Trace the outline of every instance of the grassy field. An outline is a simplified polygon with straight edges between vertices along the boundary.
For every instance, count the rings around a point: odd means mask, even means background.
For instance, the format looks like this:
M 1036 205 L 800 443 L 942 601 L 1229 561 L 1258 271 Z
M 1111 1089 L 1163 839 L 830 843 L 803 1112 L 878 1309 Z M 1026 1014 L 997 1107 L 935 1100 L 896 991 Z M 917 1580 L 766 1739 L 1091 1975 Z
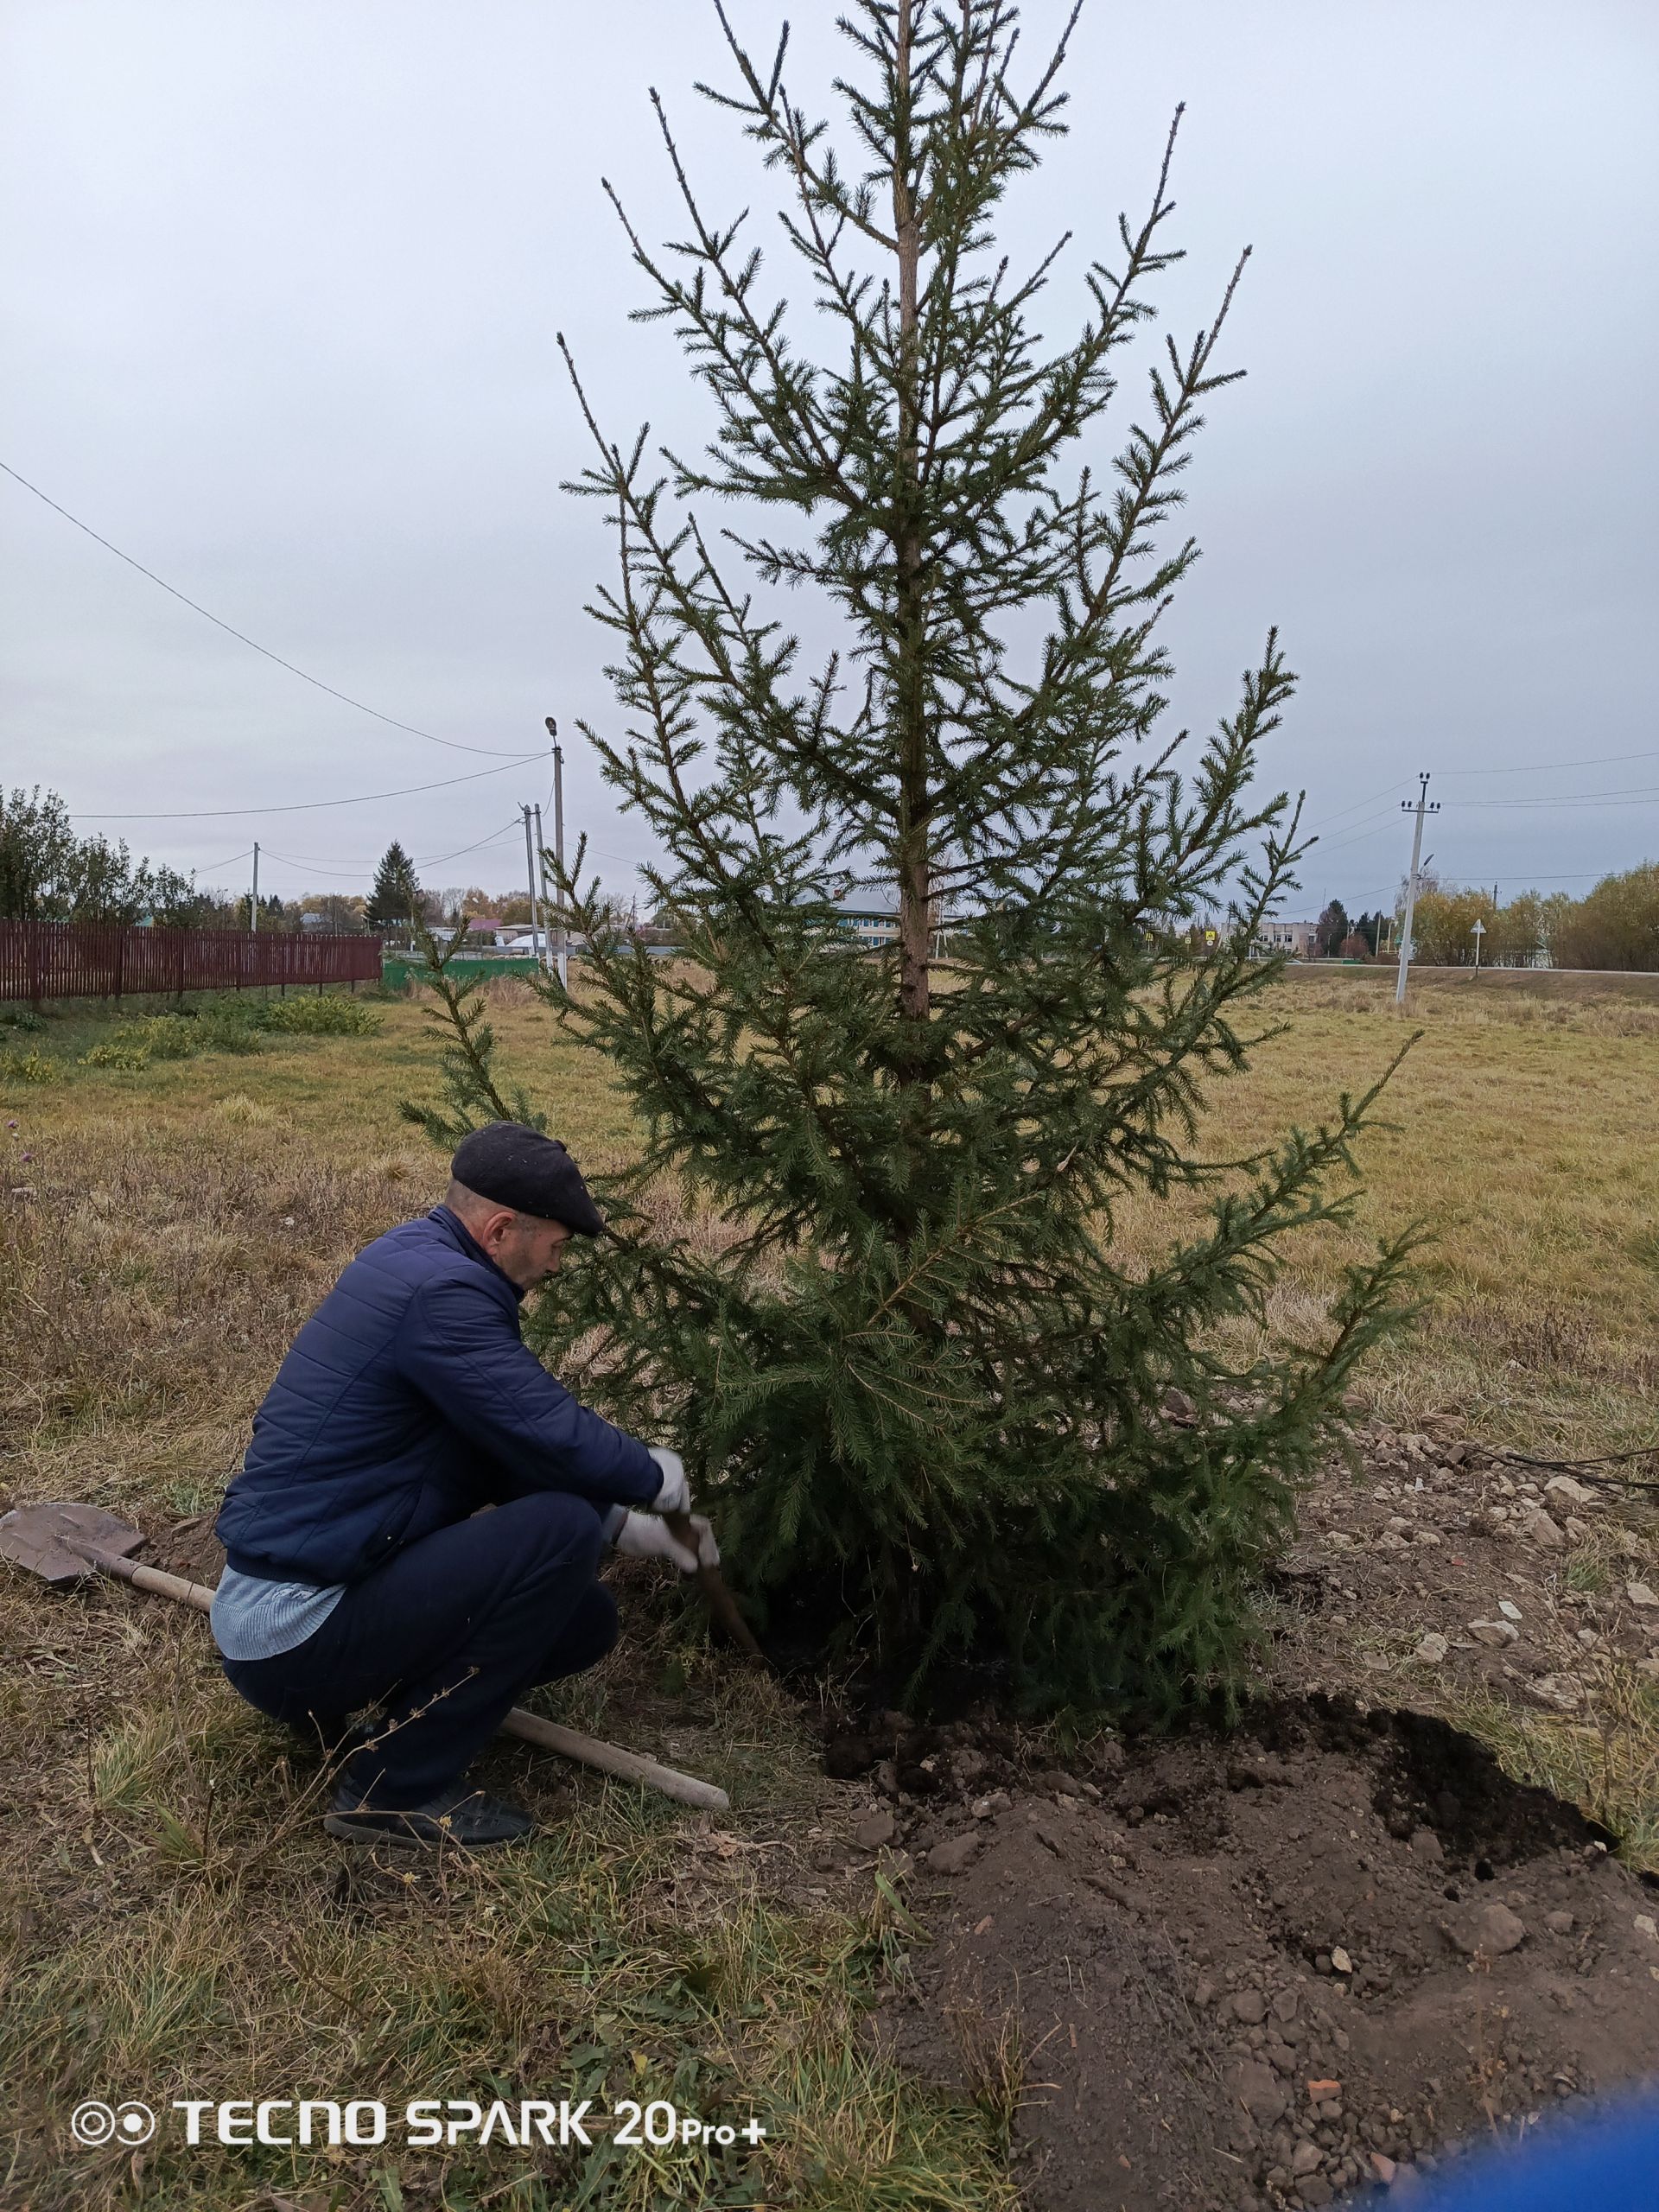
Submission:
M 1379 1108 L 1382 1123 L 1362 1146 L 1363 1195 L 1351 1235 L 1324 1240 L 1282 1283 L 1279 1303 L 1287 1327 L 1323 1304 L 1338 1266 L 1371 1239 L 1416 1219 L 1431 1233 L 1418 1285 L 1427 1304 L 1420 1323 L 1371 1372 L 1363 1389 L 1381 1409 L 1406 1422 L 1433 1411 L 1459 1414 L 1485 1441 L 1576 1456 L 1659 1440 L 1659 1016 L 1650 978 L 1587 979 L 1505 974 L 1477 985 L 1452 973 L 1414 988 L 1406 1019 L 1395 1014 L 1388 976 L 1373 970 L 1352 977 L 1310 975 L 1285 985 L 1276 1003 L 1290 1030 L 1262 1052 L 1252 1075 L 1225 1096 L 1227 1132 L 1260 1140 L 1292 1120 L 1311 1120 L 1336 1090 L 1357 1090 L 1378 1074 L 1403 1035 L 1418 1037 Z
M 106 1587 L 57 1599 L 5 1574 L 0 1745 L 14 1839 L 0 1880 L 0 1929 L 10 1944 L 0 2056 L 22 2132 L 0 2200 L 21 2204 L 360 2207 L 765 2204 L 947 2211 L 1009 2203 L 995 2113 L 925 2092 L 882 2065 L 858 2025 L 875 1973 L 912 1938 L 890 1892 L 818 1870 L 823 1790 L 800 1713 L 777 1692 L 709 1657 L 675 1607 L 630 1607 L 636 1633 L 560 1710 L 727 1783 L 731 1818 L 690 1817 L 516 1749 L 491 1754 L 498 1777 L 548 1816 L 546 1836 L 507 1863 L 404 1877 L 345 1869 L 312 1818 L 321 1777 L 230 1696 L 196 1618 Z M 86 1013 L 0 1042 L 0 1503 L 72 1496 L 129 1511 L 153 1533 L 212 1510 L 285 1343 L 355 1248 L 441 1194 L 443 1161 L 397 1117 L 400 1096 L 430 1093 L 434 1047 L 412 1003 L 391 999 L 375 1036 L 294 1037 L 129 1070 L 79 1064 L 108 1023 Z M 1586 1455 L 1659 1438 L 1659 1007 L 1643 992 L 1534 984 L 1420 990 L 1408 1027 L 1422 1029 L 1363 1154 L 1365 1189 L 1354 1230 L 1312 1243 L 1274 1297 L 1275 1327 L 1311 1328 L 1345 1258 L 1409 1218 L 1429 1224 L 1420 1321 L 1367 1377 L 1376 1408 L 1402 1422 L 1446 1413 L 1488 1441 Z M 767 2124 L 765 2143 L 705 2164 L 596 2150 L 587 2160 L 340 2151 L 61 2155 L 62 2116 L 83 2096 L 474 2096 L 538 2084 L 578 2096 L 601 2083 Z M 1275 994 L 1287 1029 L 1213 1105 L 1212 1141 L 1232 1153 L 1375 1078 L 1403 1033 L 1376 976 L 1297 977 Z M 627 1156 L 629 1116 L 593 1060 L 562 1043 L 524 986 L 494 986 L 503 1052 L 587 1166 Z M 1149 1249 L 1161 1226 L 1132 1211 L 1120 1233 Z

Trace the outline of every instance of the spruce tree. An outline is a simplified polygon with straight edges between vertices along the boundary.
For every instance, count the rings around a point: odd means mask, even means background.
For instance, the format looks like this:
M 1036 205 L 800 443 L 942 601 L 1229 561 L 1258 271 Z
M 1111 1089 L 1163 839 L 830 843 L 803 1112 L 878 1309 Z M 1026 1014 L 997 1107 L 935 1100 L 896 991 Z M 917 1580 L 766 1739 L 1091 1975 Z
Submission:
M 371 926 L 396 927 L 406 925 L 418 911 L 422 894 L 412 861 L 397 840 L 393 840 L 382 856 L 365 910 L 365 918 Z
M 1031 321 L 1061 250 L 1022 273 L 997 255 L 998 208 L 1063 125 L 1065 41 L 1020 84 L 1007 0 L 850 0 L 842 143 L 789 87 L 786 30 L 768 67 L 746 53 L 715 0 L 733 80 L 714 92 L 788 195 L 782 236 L 833 343 L 810 356 L 741 219 L 706 209 L 657 105 L 684 215 L 680 241 L 653 251 L 611 192 L 655 315 L 672 324 L 711 410 L 711 441 L 692 456 L 613 441 L 570 365 L 596 454 L 577 488 L 605 503 L 620 566 L 593 610 L 612 636 L 619 724 L 583 728 L 620 804 L 655 834 L 652 907 L 673 919 L 684 958 L 664 963 L 612 925 L 581 854 L 563 884 L 590 949 L 552 1005 L 632 1099 L 641 1133 L 638 1163 L 603 1185 L 613 1234 L 541 1306 L 548 1357 L 621 1421 L 681 1446 L 738 1581 L 760 1611 L 806 1599 L 895 1681 L 919 1690 L 964 1661 L 994 1659 L 1035 1703 L 1109 1700 L 1163 1710 L 1242 1681 L 1252 1653 L 1255 1593 L 1333 1427 L 1352 1364 L 1390 1320 L 1403 1244 L 1351 1274 L 1317 1341 L 1277 1341 L 1266 1309 L 1287 1240 L 1343 1217 L 1368 1096 L 1259 1151 L 1200 1116 L 1264 1033 L 1257 929 L 1295 880 L 1295 809 L 1254 781 L 1294 681 L 1274 635 L 1212 735 L 1166 734 L 1161 616 L 1196 548 L 1169 531 L 1204 403 L 1229 378 L 1219 349 L 1236 270 L 1211 325 L 1153 359 L 1147 401 L 1103 469 L 1096 436 L 1167 265 L 1173 130 L 1147 213 L 1082 276 L 1085 319 L 1069 345 L 1048 346 Z M 897 937 L 871 950 L 842 925 L 847 894 L 874 884 L 893 900 Z M 815 594 L 840 642 L 809 667 L 784 588 Z M 461 1052 L 449 1067 L 451 1109 L 499 1110 L 493 1076 Z

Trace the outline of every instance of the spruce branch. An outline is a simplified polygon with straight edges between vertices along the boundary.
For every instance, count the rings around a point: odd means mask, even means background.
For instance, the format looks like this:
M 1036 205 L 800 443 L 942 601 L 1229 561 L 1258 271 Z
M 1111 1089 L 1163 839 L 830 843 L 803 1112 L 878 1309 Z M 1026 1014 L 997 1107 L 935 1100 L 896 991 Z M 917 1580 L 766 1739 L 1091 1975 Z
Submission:
M 461 918 L 447 946 L 439 943 L 429 924 L 416 912 L 410 921 L 424 971 L 420 980 L 438 1003 L 423 1006 L 423 1019 L 445 1039 L 438 1069 L 448 1106 L 432 1106 L 409 1100 L 399 1102 L 402 1118 L 421 1128 L 432 1142 L 450 1151 L 473 1129 L 492 1121 L 516 1121 L 543 1130 L 547 1124 L 519 1086 L 504 1096 L 494 1076 L 495 1035 L 486 1018 L 486 1004 L 480 984 L 451 972 L 466 944 L 466 925 Z

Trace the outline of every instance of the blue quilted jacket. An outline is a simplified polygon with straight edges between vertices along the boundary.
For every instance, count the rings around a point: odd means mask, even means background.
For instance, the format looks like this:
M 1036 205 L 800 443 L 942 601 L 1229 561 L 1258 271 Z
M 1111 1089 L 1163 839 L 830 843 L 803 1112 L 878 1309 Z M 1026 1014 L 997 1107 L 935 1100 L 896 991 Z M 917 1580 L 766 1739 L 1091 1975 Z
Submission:
M 256 1417 L 243 1469 L 232 1481 L 216 1524 L 232 1567 L 257 1577 L 329 1585 L 359 1580 L 402 1547 L 493 1502 L 537 1488 L 569 1491 L 604 1507 L 648 1504 L 663 1478 L 643 1443 L 580 1405 L 521 1342 L 518 1289 L 474 1241 L 454 1213 L 442 1207 L 378 1238 L 355 1258 L 294 1341 Z

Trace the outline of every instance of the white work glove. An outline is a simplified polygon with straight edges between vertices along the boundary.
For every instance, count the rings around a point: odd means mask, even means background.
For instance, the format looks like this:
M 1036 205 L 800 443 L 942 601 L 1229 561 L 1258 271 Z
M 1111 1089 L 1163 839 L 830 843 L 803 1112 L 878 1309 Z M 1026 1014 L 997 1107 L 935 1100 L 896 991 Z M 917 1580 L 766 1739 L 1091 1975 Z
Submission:
M 693 1574 L 701 1567 L 716 1567 L 721 1556 L 709 1519 L 702 1516 L 691 1516 L 691 1526 L 696 1534 L 697 1548 L 696 1553 L 677 1540 L 661 1519 L 651 1513 L 629 1510 L 614 1541 L 614 1548 L 624 1556 L 670 1560 L 683 1574 Z
M 657 1515 L 688 1510 L 690 1503 L 690 1491 L 683 1460 L 678 1453 L 667 1446 L 647 1447 L 649 1455 L 662 1471 L 663 1481 L 659 1491 L 646 1510 Z

